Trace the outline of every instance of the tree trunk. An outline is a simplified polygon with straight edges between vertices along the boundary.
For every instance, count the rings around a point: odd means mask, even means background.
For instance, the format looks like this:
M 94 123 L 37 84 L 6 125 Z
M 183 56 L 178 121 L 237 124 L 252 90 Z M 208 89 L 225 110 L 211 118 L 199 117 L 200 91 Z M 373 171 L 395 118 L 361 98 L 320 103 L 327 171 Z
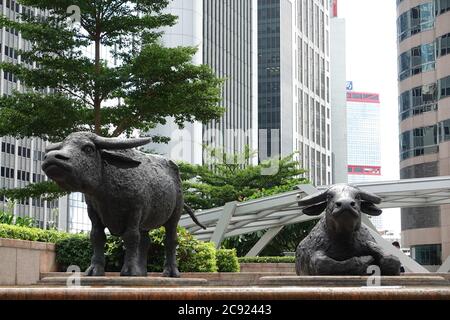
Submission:
M 101 34 L 99 17 L 97 15 L 96 24 L 95 47 L 95 68 L 96 78 L 94 88 L 95 92 L 94 93 L 94 115 L 95 133 L 99 135 L 101 134 L 101 95 L 98 81 L 98 78 L 101 72 L 100 59 Z

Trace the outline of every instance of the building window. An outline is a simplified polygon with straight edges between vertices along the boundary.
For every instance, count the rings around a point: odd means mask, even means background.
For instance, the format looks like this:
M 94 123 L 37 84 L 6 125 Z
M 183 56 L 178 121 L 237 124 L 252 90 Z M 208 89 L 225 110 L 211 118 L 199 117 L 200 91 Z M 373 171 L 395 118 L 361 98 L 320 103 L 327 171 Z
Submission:
M 441 142 L 450 141 L 450 119 L 448 120 L 447 120 L 440 122 L 439 127 L 439 141 Z
M 411 246 L 411 255 L 413 259 L 422 265 L 442 265 L 441 254 L 441 244 L 431 244 L 429 245 L 423 245 Z
M 422 73 L 427 71 L 434 70 L 435 66 L 435 43 L 433 42 L 431 43 L 415 47 L 403 53 L 399 57 L 399 81 L 403 80 L 411 76 Z
M 433 3 L 429 2 L 415 7 L 399 16 L 397 20 L 397 29 L 398 41 L 400 42 L 409 37 L 413 35 L 429 29 L 433 28 L 434 22 Z
M 450 11 L 450 0 L 434 0 L 435 10 L 435 12 L 436 16 L 444 13 L 448 11 Z
M 443 78 L 438 81 L 438 85 L 439 97 L 437 98 L 442 99 L 448 97 L 450 97 L 450 76 Z
M 436 57 L 440 57 L 446 55 L 450 53 L 450 33 L 449 33 L 439 37 L 436 41 Z
M 400 120 L 404 120 L 410 117 L 434 110 L 437 110 L 437 87 L 435 83 L 432 84 L 420 86 L 404 92 L 400 95 L 399 100 L 399 114 Z
M 438 125 L 432 125 L 434 126 L 416 128 L 410 131 L 406 131 L 400 135 L 400 155 L 401 161 L 409 158 L 423 155 L 428 154 L 437 153 L 439 149 L 438 146 Z

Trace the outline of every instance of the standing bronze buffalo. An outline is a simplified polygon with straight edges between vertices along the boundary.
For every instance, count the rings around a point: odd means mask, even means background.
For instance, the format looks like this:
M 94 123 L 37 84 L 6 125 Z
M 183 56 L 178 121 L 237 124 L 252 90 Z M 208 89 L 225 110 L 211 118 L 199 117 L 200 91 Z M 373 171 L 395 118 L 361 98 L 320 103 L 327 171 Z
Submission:
M 170 277 L 180 277 L 176 263 L 177 225 L 184 207 L 196 223 L 200 225 L 189 208 L 184 205 L 180 177 L 177 165 L 173 162 L 160 156 L 147 154 L 131 149 L 151 142 L 149 138 L 128 139 L 104 138 L 89 132 L 77 132 L 69 135 L 64 141 L 48 146 L 42 166 L 43 171 L 63 189 L 72 192 L 81 192 L 85 194 L 88 212 L 92 225 L 90 236 L 93 249 L 91 264 L 85 273 L 90 276 L 102 276 L 105 272 L 104 246 L 106 241 L 105 228 L 109 229 L 110 233 L 121 237 L 124 242 L 125 250 L 124 263 L 121 272 L 121 276 L 147 276 L 147 254 L 149 246 L 149 230 L 163 226 L 166 230 L 165 246 L 166 257 L 163 275 Z
M 382 211 L 375 205 L 382 201 L 379 197 L 355 187 L 343 184 L 337 184 L 326 190 L 299 200 L 299 206 L 303 207 L 303 213 L 307 215 L 319 215 L 325 210 L 325 214 L 309 234 L 298 246 L 296 252 L 296 270 L 298 275 L 367 275 L 368 267 L 372 265 L 378 265 L 382 275 L 400 275 L 400 262 L 398 258 L 392 255 L 387 255 L 376 243 L 365 226 L 361 225 L 361 217 L 363 213 L 374 216 L 380 215 Z

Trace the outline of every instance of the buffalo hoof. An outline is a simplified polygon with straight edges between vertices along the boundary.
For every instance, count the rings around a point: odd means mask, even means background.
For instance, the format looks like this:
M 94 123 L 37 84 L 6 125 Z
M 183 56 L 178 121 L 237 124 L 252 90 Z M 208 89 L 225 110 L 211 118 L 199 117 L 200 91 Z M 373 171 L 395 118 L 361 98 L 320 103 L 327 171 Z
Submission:
M 105 270 L 103 265 L 97 264 L 91 264 L 88 268 L 85 273 L 86 276 L 104 276 L 105 274 Z
M 164 268 L 163 275 L 165 277 L 179 278 L 180 277 L 180 273 L 177 267 L 175 266 L 167 266 Z
M 131 276 L 135 277 L 140 276 L 147 276 L 147 271 L 145 270 L 141 270 L 137 265 L 133 264 L 124 264 L 121 271 L 120 275 L 123 276 Z

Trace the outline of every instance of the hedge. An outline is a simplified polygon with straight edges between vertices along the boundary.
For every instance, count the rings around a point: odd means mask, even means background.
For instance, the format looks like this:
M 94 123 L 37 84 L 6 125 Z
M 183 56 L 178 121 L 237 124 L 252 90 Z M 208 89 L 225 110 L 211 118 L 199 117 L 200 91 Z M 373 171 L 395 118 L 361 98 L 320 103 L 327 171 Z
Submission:
M 271 256 L 267 257 L 238 257 L 239 263 L 295 263 L 295 257 L 293 256 Z
M 0 238 L 4 238 L 13 239 L 35 241 L 46 242 L 50 242 L 55 243 L 60 240 L 65 239 L 71 236 L 70 234 L 53 230 L 45 230 L 37 228 L 24 227 L 20 226 L 5 224 L 0 224 Z
M 3 224 L 0 224 L 0 238 L 4 238 L 56 243 L 56 260 L 60 267 L 60 271 L 66 271 L 68 266 L 73 265 L 78 265 L 83 271 L 89 266 L 92 253 L 92 249 L 88 235 L 84 234 L 71 234 L 54 230 L 47 230 Z M 226 250 L 224 249 L 216 250 L 214 244 L 210 242 L 203 242 L 196 239 L 183 228 L 178 228 L 178 238 L 177 259 L 179 270 L 183 272 L 239 272 L 239 264 L 235 250 Z M 151 243 L 148 256 L 148 271 L 152 272 L 162 272 L 164 261 L 164 243 L 165 231 L 163 227 L 150 232 Z M 124 252 L 123 248 L 123 244 L 120 238 L 108 235 L 105 248 L 106 271 L 120 271 L 123 263 Z

